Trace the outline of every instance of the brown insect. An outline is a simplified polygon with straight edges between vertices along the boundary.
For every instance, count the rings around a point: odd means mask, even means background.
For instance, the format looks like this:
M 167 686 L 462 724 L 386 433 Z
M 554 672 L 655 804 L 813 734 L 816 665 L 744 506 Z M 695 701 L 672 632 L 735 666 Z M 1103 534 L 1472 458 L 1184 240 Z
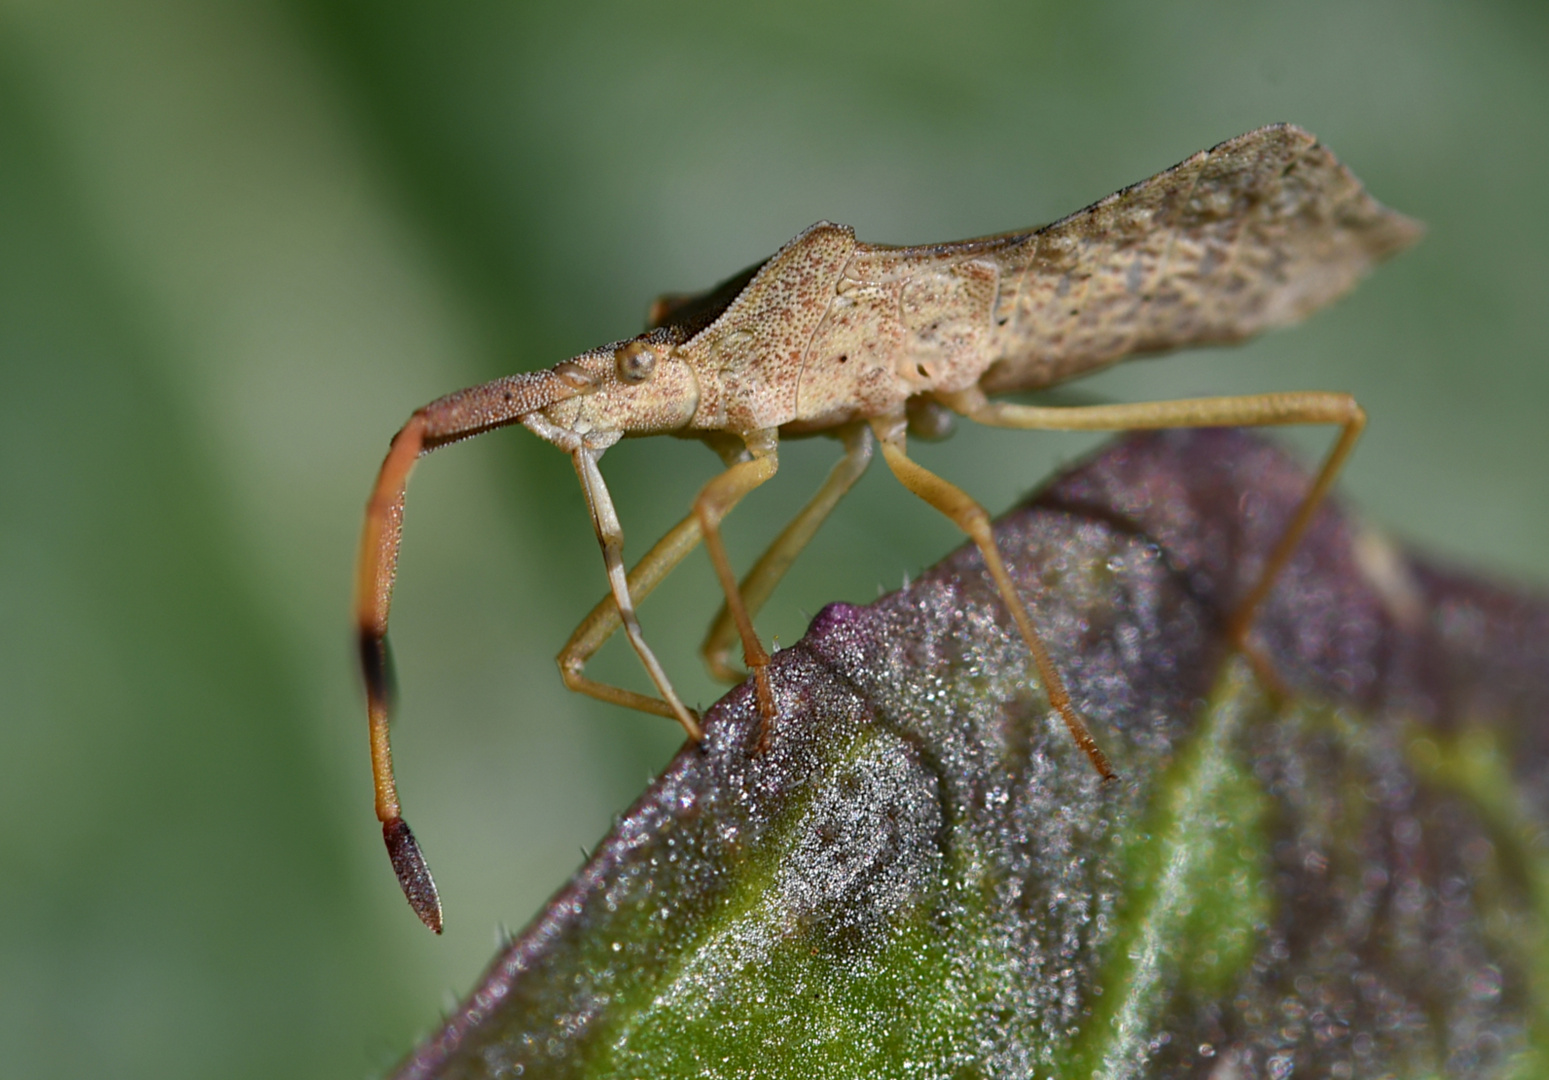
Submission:
M 389 745 L 386 631 L 408 476 L 416 460 L 431 449 L 517 422 L 572 455 L 601 546 L 611 591 L 582 622 L 557 657 L 565 685 L 595 698 L 676 719 L 691 739 L 702 738 L 697 714 L 683 704 L 642 635 L 634 607 L 703 539 L 727 600 L 701 648 L 712 675 L 733 682 L 744 677 L 726 662 L 732 640 L 739 639 L 765 723 L 776 716 L 765 653 L 751 621 L 786 570 L 870 461 L 874 438 L 898 480 L 970 535 L 1026 643 L 1051 704 L 1100 775 L 1114 774 L 1076 710 L 994 545 L 988 513 L 969 495 L 908 457 L 906 434 L 941 434 L 954 413 L 996 427 L 1090 430 L 1315 423 L 1342 428 L 1297 513 L 1228 629 L 1237 645 L 1360 434 L 1366 415 L 1348 393 L 1296 392 L 1058 409 L 990 401 L 989 394 L 1041 389 L 1138 354 L 1240 338 L 1299 319 L 1346 292 L 1373 264 L 1418 239 L 1420 225 L 1381 206 L 1313 136 L 1291 125 L 1275 125 L 1238 136 L 1046 227 L 951 243 L 902 248 L 858 243 L 849 227 L 820 221 L 763 262 L 703 294 L 661 297 L 653 306 L 647 333 L 585 352 L 546 371 L 514 375 L 446 396 L 416 411 L 394 439 L 368 503 L 356 585 L 356 614 L 367 694 L 377 813 L 399 882 L 419 918 L 439 933 L 442 909 L 430 872 L 399 809 Z M 660 434 L 702 438 L 727 466 L 702 488 L 689 514 L 625 574 L 623 533 L 597 461 L 621 437 Z M 720 521 L 744 496 L 776 474 L 779 438 L 820 433 L 840 438 L 845 455 L 816 494 L 738 584 L 720 538 Z M 649 697 L 584 676 L 586 662 L 621 625 L 661 697 Z

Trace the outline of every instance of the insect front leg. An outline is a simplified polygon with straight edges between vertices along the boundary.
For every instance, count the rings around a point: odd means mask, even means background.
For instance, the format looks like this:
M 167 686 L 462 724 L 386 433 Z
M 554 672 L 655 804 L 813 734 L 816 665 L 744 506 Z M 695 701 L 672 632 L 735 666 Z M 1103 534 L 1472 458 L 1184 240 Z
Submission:
M 903 485 L 954 522 L 972 539 L 980 551 L 1000 594 L 1029 649 L 1051 705 L 1056 709 L 1070 734 L 1104 780 L 1116 777 L 1107 759 L 1074 707 L 1069 695 L 999 554 L 987 511 L 968 494 L 907 457 L 905 416 L 876 418 L 871 422 L 888 465 Z
M 726 606 L 743 644 L 744 661 L 754 678 L 760 714 L 766 723 L 774 721 L 775 707 L 767 673 L 769 658 L 757 636 L 748 607 L 744 602 L 722 541 L 719 526 L 722 519 L 745 495 L 771 478 L 778 469 L 778 432 L 774 429 L 765 429 L 743 436 L 750 458 L 735 463 L 707 483 L 696 498 L 694 508 L 707 550 L 724 593 Z
M 1257 579 L 1226 623 L 1228 637 L 1234 647 L 1248 653 L 1262 670 L 1264 666 L 1246 645 L 1254 616 L 1283 568 L 1290 560 L 1365 426 L 1366 413 L 1350 394 L 1334 392 L 1283 392 L 1255 395 L 1081 407 L 1042 407 L 990 401 L 975 387 L 962 393 L 941 396 L 943 403 L 975 421 L 994 426 L 1049 430 L 1119 430 L 1303 424 L 1335 424 L 1342 428 L 1307 493 L 1267 559 Z
M 835 507 L 865 471 L 872 456 L 873 442 L 869 427 L 862 422 L 843 427 L 838 433 L 846 451 L 814 496 L 775 539 L 742 580 L 737 591 L 750 618 L 756 616 L 784 575 Z M 730 666 L 727 659 L 731 644 L 739 631 L 729 606 L 723 604 L 711 626 L 701 647 L 702 656 L 712 677 L 731 683 L 739 682 L 747 676 Z
M 677 719 L 691 739 L 699 742 L 703 737 L 697 716 L 682 703 L 672 686 L 664 670 L 645 641 L 635 611 L 622 558 L 623 533 L 610 496 L 597 465 L 601 451 L 582 447 L 572 455 L 587 501 L 595 531 L 601 547 L 614 602 L 630 642 L 673 717 Z M 620 696 L 605 693 L 595 695 L 624 704 L 635 704 L 619 698 L 629 692 L 593 683 Z
M 601 647 L 623 624 L 618 605 L 610 590 L 577 627 L 556 659 L 566 688 L 607 702 L 672 719 L 678 718 L 666 701 L 593 680 L 584 675 L 585 666 Z M 697 516 L 691 513 L 659 540 L 626 576 L 626 588 L 634 602 L 642 602 L 700 541 L 701 535 Z

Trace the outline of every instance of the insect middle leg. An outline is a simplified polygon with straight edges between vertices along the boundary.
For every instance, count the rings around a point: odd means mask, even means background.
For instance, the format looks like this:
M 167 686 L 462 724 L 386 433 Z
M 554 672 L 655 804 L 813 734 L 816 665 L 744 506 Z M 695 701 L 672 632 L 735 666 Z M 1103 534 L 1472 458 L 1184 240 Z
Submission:
M 749 611 L 742 598 L 720 535 L 719 522 L 745 495 L 771 478 L 778 468 L 778 432 L 774 429 L 766 429 L 744 436 L 750 458 L 734 464 L 703 487 L 695 502 L 695 509 L 708 553 L 723 591 L 727 608 L 743 644 L 744 661 L 753 676 L 760 715 L 766 723 L 773 721 L 776 713 L 767 671 L 769 658 L 757 636 Z
M 994 426 L 1049 430 L 1117 430 L 1305 424 L 1336 424 L 1342 429 L 1296 512 L 1267 559 L 1255 583 L 1230 616 L 1226 629 L 1232 646 L 1251 655 L 1246 642 L 1255 614 L 1281 571 L 1290 560 L 1364 428 L 1367 415 L 1350 394 L 1331 392 L 1284 392 L 1256 395 L 1082 407 L 1042 407 L 990 401 L 977 388 L 941 397 L 942 402 L 972 420 Z
M 1051 705 L 1056 709 L 1073 739 L 1105 781 L 1116 776 L 1077 711 L 1004 565 L 992 531 L 988 512 L 965 492 L 907 457 L 904 416 L 876 418 L 872 423 L 887 464 L 903 485 L 949 518 L 971 538 L 980 551 L 999 592 L 1030 651 Z
M 865 471 L 872 457 L 873 443 L 870 428 L 862 422 L 842 428 L 838 434 L 846 451 L 817 492 L 773 541 L 742 580 L 737 591 L 750 617 L 756 616 L 784 575 L 835 507 Z M 739 630 L 728 605 L 722 605 L 701 646 L 701 654 L 712 677 L 730 683 L 740 682 L 745 676 L 726 661 L 731 645 Z

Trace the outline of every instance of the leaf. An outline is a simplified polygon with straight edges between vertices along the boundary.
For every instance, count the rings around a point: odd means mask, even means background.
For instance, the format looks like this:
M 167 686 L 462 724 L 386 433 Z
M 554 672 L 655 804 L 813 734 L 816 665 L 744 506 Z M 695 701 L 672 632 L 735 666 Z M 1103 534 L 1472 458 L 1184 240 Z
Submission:
M 501 954 L 465 1004 L 402 1068 L 401 1077 L 1211 1076 L 1529 1075 L 1549 1044 L 1549 870 L 1541 846 L 1549 682 L 1549 605 L 1429 567 L 1330 510 L 1323 512 L 1259 619 L 1254 643 L 1292 694 L 1267 692 L 1223 647 L 1218 632 L 1294 508 L 1307 479 L 1276 450 L 1236 432 L 1198 431 L 1133 436 L 1060 479 L 997 526 L 1000 545 L 1080 706 L 1122 776 L 1103 785 L 1052 714 L 976 552 L 961 549 L 908 588 L 867 607 L 831 604 L 771 667 L 781 716 L 761 731 L 748 687 L 734 689 L 707 717 L 705 745 L 685 748 L 536 922 Z

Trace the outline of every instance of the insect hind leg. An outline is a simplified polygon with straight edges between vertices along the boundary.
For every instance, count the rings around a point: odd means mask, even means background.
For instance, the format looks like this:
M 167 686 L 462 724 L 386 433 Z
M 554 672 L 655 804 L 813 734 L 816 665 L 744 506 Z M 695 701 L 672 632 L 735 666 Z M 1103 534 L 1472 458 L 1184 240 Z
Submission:
M 882 417 L 871 422 L 889 467 L 904 486 L 953 521 L 978 547 L 998 590 L 1030 652 L 1051 705 L 1057 711 L 1073 739 L 1105 782 L 1117 776 L 1076 709 L 999 554 L 987 511 L 968 494 L 909 458 L 905 446 L 905 422 L 903 417 Z
M 1310 424 L 1337 424 L 1341 430 L 1299 506 L 1270 553 L 1254 583 L 1226 621 L 1226 635 L 1232 647 L 1249 655 L 1260 675 L 1276 688 L 1281 685 L 1271 666 L 1247 645 L 1253 621 L 1280 573 L 1290 561 L 1365 427 L 1366 413 L 1351 395 L 1338 392 L 1284 392 L 1255 395 L 1078 407 L 1042 407 L 990 401 L 976 388 L 961 393 L 941 396 L 944 404 L 970 419 L 991 426 L 1047 430 L 1119 430 Z

